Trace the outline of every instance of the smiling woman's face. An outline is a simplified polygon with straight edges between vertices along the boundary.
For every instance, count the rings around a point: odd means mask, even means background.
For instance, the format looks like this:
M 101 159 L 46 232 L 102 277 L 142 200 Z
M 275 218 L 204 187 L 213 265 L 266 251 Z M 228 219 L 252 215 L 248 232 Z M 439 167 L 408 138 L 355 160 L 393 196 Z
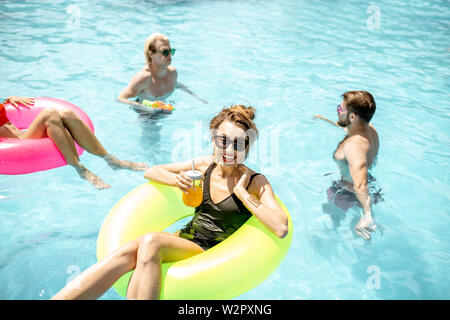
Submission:
M 248 149 L 248 137 L 244 129 L 241 128 L 229 121 L 225 120 L 219 126 L 216 130 L 212 130 L 212 141 L 216 163 L 226 166 L 234 166 L 243 163 L 246 157 L 246 153 Z

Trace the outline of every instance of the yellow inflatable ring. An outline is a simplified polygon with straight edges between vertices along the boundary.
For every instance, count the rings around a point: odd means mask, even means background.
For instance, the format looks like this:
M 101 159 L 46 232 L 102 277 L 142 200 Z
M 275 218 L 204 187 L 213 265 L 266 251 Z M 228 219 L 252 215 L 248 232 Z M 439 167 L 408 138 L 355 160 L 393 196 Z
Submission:
M 288 233 L 282 240 L 275 235 L 253 216 L 240 228 L 226 239 L 209 250 L 187 259 L 162 265 L 162 283 L 160 299 L 180 300 L 187 299 L 231 299 L 255 287 L 261 283 L 275 271 L 284 258 L 289 248 L 292 238 L 292 222 L 288 210 L 280 200 L 276 197 L 279 204 L 287 215 L 289 220 Z M 120 200 L 112 209 L 105 219 L 99 233 L 97 244 L 97 257 L 99 261 L 106 257 L 111 252 L 128 242 L 150 232 L 162 231 L 177 221 L 194 213 L 194 209 L 184 205 L 181 199 L 182 192 L 177 188 L 156 183 L 149 182 L 133 190 Z M 113 286 L 120 295 L 125 296 L 130 278 L 133 270 L 122 276 Z

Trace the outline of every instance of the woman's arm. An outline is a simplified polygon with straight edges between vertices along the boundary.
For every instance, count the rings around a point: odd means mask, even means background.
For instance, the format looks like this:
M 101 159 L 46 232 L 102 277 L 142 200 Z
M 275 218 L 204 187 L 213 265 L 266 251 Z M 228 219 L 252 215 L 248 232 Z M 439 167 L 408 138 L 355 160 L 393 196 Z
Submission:
M 250 177 L 249 169 L 245 168 L 246 171 L 234 188 L 234 192 L 247 208 L 254 215 L 270 230 L 280 238 L 285 237 L 288 231 L 288 219 L 282 208 L 278 204 L 276 200 L 271 186 L 267 179 L 263 175 L 257 176 L 254 180 L 255 187 L 251 188 L 256 190 L 257 195 L 249 193 L 246 189 L 246 185 Z
M 195 169 L 204 172 L 205 168 L 211 163 L 211 156 L 204 156 L 182 162 L 168 164 L 158 165 L 151 167 L 147 169 L 144 175 L 145 178 L 156 182 L 180 188 L 184 192 L 188 189 L 192 187 L 192 182 L 184 173 L 184 171 L 192 170 L 192 160 L 194 160 L 195 165 Z
M 181 162 L 168 164 L 158 165 L 151 167 L 144 172 L 144 177 L 149 180 L 168 185 L 173 186 L 177 186 L 176 182 L 176 177 L 181 171 L 185 171 L 189 170 L 190 166 L 193 166 L 187 161 Z

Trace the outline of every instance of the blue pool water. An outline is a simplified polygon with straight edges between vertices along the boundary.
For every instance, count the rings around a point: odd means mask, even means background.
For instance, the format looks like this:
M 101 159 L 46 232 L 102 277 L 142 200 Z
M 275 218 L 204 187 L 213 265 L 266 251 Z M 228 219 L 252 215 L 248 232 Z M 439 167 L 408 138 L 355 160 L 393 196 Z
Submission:
M 83 108 L 93 121 L 97 135 L 107 149 L 120 158 L 157 164 L 183 160 L 210 152 L 207 127 L 210 119 L 223 107 L 235 103 L 251 103 L 258 111 L 256 122 L 261 134 L 248 162 L 250 167 L 265 174 L 291 213 L 295 227 L 290 251 L 277 271 L 261 285 L 238 297 L 245 299 L 450 299 L 449 174 L 450 143 L 449 122 L 450 7 L 448 1 L 294 1 L 62 1 L 1 1 L 0 6 L 0 95 L 47 96 L 65 99 Z M 69 166 L 26 175 L 0 177 L 0 299 L 49 299 L 77 274 L 96 262 L 96 238 L 103 220 L 115 203 L 131 190 L 145 182 L 141 173 L 111 170 L 102 160 L 86 153 L 80 158 L 85 165 L 114 187 L 100 192 L 83 182 Z M 354 89 L 369 90 L 377 101 L 377 111 L 372 122 L 379 132 L 381 145 L 377 165 L 372 171 L 385 200 L 373 207 L 379 227 L 370 243 L 356 237 L 352 231 L 359 213 L 357 209 L 350 209 L 336 229 L 322 205 L 327 202 L 326 190 L 339 176 L 331 155 L 344 133 L 322 121 L 312 119 L 315 113 L 336 120 L 336 107 L 343 92 Z M 154 31 L 166 32 L 177 51 L 172 64 L 178 69 L 180 81 L 209 103 L 205 105 L 183 91 L 176 91 L 169 99 L 177 108 L 172 115 L 155 119 L 144 118 L 114 99 L 144 62 L 143 44 L 147 36 Z M 121 299 L 112 288 L 101 299 Z

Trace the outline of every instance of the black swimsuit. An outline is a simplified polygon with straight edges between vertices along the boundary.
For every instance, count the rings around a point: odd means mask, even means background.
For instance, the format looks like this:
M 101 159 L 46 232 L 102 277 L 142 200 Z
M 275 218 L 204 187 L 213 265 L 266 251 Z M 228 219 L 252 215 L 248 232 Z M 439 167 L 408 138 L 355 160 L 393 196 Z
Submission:
M 234 193 L 218 203 L 213 203 L 210 196 L 210 180 L 211 174 L 216 165 L 214 162 L 208 168 L 204 174 L 203 195 L 203 202 L 196 208 L 194 217 L 184 228 L 180 230 L 180 237 L 193 241 L 206 250 L 216 245 L 227 238 L 245 223 L 252 215 L 250 211 L 245 206 Z M 260 174 L 255 172 L 250 178 L 247 188 L 251 183 L 254 177 Z

